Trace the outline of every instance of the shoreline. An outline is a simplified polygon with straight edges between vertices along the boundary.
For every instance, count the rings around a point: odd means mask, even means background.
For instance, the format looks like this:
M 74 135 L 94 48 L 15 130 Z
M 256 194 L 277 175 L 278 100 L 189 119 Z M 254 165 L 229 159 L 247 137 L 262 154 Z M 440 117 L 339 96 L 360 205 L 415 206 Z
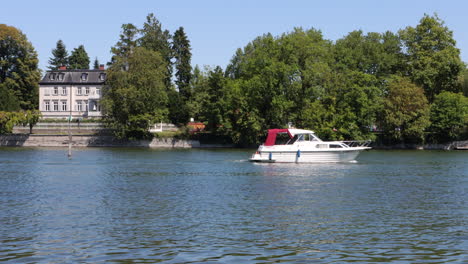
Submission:
M 118 139 L 110 135 L 82 134 L 72 135 L 72 147 L 131 147 L 154 148 L 236 148 L 235 144 L 206 143 L 196 140 L 168 138 L 154 138 L 151 140 L 130 140 Z M 58 134 L 37 134 L 18 133 L 12 134 L 0 135 L 0 147 L 68 147 L 68 135 Z M 398 144 L 390 146 L 380 145 L 374 145 L 371 149 L 380 150 L 465 150 L 468 145 L 468 140 L 463 141 L 455 141 L 443 144 Z

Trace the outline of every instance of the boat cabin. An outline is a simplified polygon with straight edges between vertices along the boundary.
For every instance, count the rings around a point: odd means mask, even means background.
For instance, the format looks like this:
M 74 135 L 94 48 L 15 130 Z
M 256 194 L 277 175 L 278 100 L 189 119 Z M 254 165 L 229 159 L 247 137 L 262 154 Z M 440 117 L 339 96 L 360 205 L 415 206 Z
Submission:
M 298 129 L 270 129 L 266 140 L 263 146 L 268 147 L 287 145 L 291 145 L 304 147 L 324 149 L 331 148 L 345 148 L 350 147 L 343 142 L 337 141 L 329 141 L 325 142 L 316 136 L 314 132 L 310 130 Z

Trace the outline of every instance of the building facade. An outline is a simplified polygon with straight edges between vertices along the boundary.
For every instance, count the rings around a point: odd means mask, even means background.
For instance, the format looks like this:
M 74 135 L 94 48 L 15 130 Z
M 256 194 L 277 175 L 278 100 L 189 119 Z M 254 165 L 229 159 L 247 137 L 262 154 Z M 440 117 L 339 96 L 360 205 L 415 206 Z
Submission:
M 106 75 L 103 64 L 98 70 L 68 70 L 63 66 L 59 70 L 47 71 L 44 77 L 39 84 L 39 109 L 42 113 L 43 118 L 51 118 L 64 119 L 70 116 L 74 118 L 101 118 L 102 116 L 100 101 L 102 97 L 102 90 L 106 80 Z

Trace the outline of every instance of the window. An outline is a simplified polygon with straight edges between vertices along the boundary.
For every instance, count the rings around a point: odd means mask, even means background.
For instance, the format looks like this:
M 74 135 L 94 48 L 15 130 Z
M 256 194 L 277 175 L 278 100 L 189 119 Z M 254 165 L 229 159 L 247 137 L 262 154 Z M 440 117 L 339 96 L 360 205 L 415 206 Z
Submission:
M 85 95 L 89 95 L 90 89 L 89 87 L 85 87 Z
M 63 80 L 64 76 L 64 73 L 59 73 L 58 76 L 58 80 Z
M 96 94 L 99 95 L 101 94 L 101 89 L 100 88 L 96 88 Z
M 86 99 L 84 102 L 84 111 L 88 111 L 88 102 Z
M 90 101 L 90 111 L 100 111 L 100 107 L 97 101 Z
M 51 80 L 55 80 L 55 75 L 57 74 L 53 73 L 50 73 L 49 76 L 50 81 Z
M 88 74 L 86 73 L 82 73 L 81 75 L 81 79 L 82 81 L 86 81 L 88 77 Z
M 77 95 L 82 95 L 82 87 L 77 87 Z
M 61 110 L 63 111 L 67 111 L 67 101 L 61 101 L 61 107 L 62 105 Z
M 67 95 L 67 88 L 66 87 L 62 87 L 62 95 Z
M 59 110 L 59 106 L 58 101 L 53 101 L 53 111 L 58 111 Z
M 99 105 L 99 101 L 90 101 L 90 111 L 101 111 L 101 106 Z
M 101 73 L 99 76 L 99 79 L 102 81 L 104 81 L 106 77 L 106 74 L 105 73 Z
M 49 96 L 50 94 L 50 89 L 49 88 L 45 88 L 44 90 L 44 94 L 45 96 Z
M 44 102 L 45 110 L 46 111 L 50 111 L 50 101 L 46 101 Z
M 82 101 L 81 100 L 77 100 L 76 103 L 76 111 L 82 111 Z
M 58 87 L 54 87 L 53 90 L 53 95 L 58 95 L 59 94 L 59 90 Z

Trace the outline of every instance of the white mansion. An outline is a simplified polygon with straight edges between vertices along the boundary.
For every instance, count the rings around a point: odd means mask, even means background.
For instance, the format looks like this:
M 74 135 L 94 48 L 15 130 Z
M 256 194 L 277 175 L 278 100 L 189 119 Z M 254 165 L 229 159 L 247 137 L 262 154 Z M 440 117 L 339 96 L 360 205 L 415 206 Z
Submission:
M 74 118 L 102 118 L 100 102 L 102 91 L 106 78 L 106 73 L 102 64 L 98 70 L 67 70 L 66 67 L 62 67 L 58 70 L 47 71 L 44 77 L 39 84 L 39 108 L 42 113 L 43 118 L 66 118 L 70 116 Z

